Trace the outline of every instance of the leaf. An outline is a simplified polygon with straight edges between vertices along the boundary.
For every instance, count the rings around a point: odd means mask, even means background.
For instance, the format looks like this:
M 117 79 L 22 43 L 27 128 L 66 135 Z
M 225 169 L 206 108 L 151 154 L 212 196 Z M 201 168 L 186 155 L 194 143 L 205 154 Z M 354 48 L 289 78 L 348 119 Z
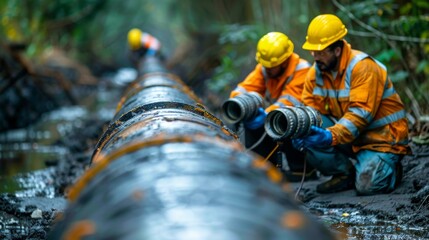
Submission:
M 391 49 L 381 51 L 377 56 L 376 54 L 375 58 L 384 63 L 386 63 L 390 62 L 394 59 L 398 59 L 398 55 L 395 50 Z
M 424 60 L 420 62 L 417 67 L 416 70 L 417 73 L 421 73 L 423 72 L 427 74 L 429 74 L 429 62 L 428 60 Z
M 414 0 L 413 2 L 415 3 L 418 8 L 422 8 L 429 9 L 429 2 L 428 4 L 427 0 Z
M 406 3 L 404 6 L 400 7 L 400 14 L 403 15 L 407 15 L 411 12 L 412 8 L 412 4 L 410 3 Z
M 397 72 L 389 74 L 390 78 L 392 81 L 393 82 L 401 82 L 405 80 L 406 80 L 406 79 L 409 75 L 409 73 L 405 71 L 397 71 Z

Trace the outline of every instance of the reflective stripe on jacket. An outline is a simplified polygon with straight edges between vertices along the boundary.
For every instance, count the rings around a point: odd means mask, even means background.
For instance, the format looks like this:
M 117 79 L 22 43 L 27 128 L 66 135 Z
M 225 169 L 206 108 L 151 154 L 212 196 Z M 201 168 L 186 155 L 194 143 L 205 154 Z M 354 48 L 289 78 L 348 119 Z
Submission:
M 147 49 L 153 49 L 151 50 L 157 51 L 160 49 L 161 45 L 158 39 L 148 33 L 142 33 L 141 42 L 142 40 L 142 46 Z
M 234 97 L 242 93 L 254 91 L 265 97 L 269 97 L 273 104 L 266 108 L 266 113 L 280 107 L 289 106 L 302 106 L 301 96 L 304 83 L 307 72 L 311 66 L 306 60 L 300 58 L 297 54 L 293 53 L 287 61 L 289 61 L 286 69 L 282 75 L 276 78 L 268 78 L 264 72 L 265 70 L 261 64 L 257 64 L 254 70 L 247 76 L 243 82 L 239 83 L 237 87 L 231 92 L 230 97 Z
M 411 151 L 408 145 L 408 127 L 403 104 L 399 96 L 396 92 L 386 70 L 385 66 L 365 53 L 356 50 L 352 50 L 350 45 L 345 40 L 337 76 L 334 80 L 330 72 L 324 72 L 319 70 L 315 63 L 310 70 L 305 83 L 302 97 L 304 104 L 313 107 L 322 113 L 332 116 L 339 121 L 333 126 L 328 128 L 333 134 L 333 145 L 351 143 L 355 152 L 361 149 L 366 149 L 383 152 L 390 152 L 400 154 L 407 154 Z

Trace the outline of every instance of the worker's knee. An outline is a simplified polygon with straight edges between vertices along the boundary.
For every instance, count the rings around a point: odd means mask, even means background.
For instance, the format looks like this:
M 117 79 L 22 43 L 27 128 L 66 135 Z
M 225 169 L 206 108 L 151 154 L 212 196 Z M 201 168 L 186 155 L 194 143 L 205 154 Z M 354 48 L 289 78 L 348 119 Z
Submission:
M 387 190 L 389 185 L 390 185 L 388 181 L 381 181 L 382 177 L 385 180 L 391 176 L 381 176 L 380 174 L 376 174 L 376 173 L 377 172 L 370 168 L 369 168 L 367 169 L 366 169 L 361 172 L 357 172 L 355 184 L 356 190 L 359 195 L 372 195 L 380 193 L 382 193 L 386 190 Z
M 358 162 L 355 167 L 356 167 L 356 189 L 358 194 L 363 195 L 370 195 L 383 193 L 387 193 L 393 191 L 397 184 L 400 179 L 397 167 L 396 167 L 399 163 L 400 158 L 398 155 L 390 153 L 384 153 L 365 150 L 358 154 Z

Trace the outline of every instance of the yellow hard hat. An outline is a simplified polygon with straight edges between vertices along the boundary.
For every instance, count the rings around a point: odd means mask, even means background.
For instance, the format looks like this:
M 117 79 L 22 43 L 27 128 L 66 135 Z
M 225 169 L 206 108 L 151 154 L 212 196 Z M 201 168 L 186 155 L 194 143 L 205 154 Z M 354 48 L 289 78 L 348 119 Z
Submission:
M 142 34 L 141 30 L 140 30 L 136 28 L 132 28 L 128 33 L 128 44 L 130 48 L 130 49 L 135 50 L 139 49 L 142 45 L 141 38 Z
M 255 60 L 263 66 L 269 68 L 275 67 L 279 65 L 285 61 L 293 52 L 294 46 L 292 42 L 285 34 L 278 32 L 269 32 L 260 39 L 257 45 L 257 50 Z
M 347 30 L 345 26 L 342 22 L 337 16 L 330 14 L 325 14 L 315 17 L 310 23 L 307 32 L 306 41 L 303 45 L 302 48 L 306 50 L 315 51 L 320 51 L 324 49 L 333 43 L 343 38 L 347 34 Z

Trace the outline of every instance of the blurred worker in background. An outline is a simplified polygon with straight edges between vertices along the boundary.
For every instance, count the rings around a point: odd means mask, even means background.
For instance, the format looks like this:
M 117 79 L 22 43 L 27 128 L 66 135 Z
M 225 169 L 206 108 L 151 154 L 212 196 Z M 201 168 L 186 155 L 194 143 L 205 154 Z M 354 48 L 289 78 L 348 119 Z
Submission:
M 322 128 L 312 126 L 312 133 L 307 137 L 293 140 L 294 146 L 298 149 L 303 149 L 306 153 L 306 159 L 324 175 L 333 175 L 330 180 L 317 186 L 317 191 L 321 193 L 331 193 L 351 189 L 355 187 L 359 195 L 367 195 L 390 192 L 401 182 L 402 170 L 401 160 L 405 154 L 409 154 L 407 121 L 403 104 L 387 74 L 386 67 L 375 59 L 363 52 L 352 49 L 350 44 L 342 38 L 348 33 L 346 27 L 336 15 L 324 14 L 313 19 L 309 25 L 305 42 L 302 47 L 310 51 L 315 61 L 308 73 L 305 83 L 302 98 L 305 105 L 312 107 L 324 115 Z
M 264 157 L 268 156 L 277 145 L 269 136 L 265 135 L 264 122 L 268 112 L 280 107 L 293 106 L 304 106 L 301 102 L 301 96 L 306 74 L 311 65 L 306 60 L 302 59 L 294 51 L 294 45 L 290 39 L 285 34 L 278 32 L 270 32 L 262 37 L 257 44 L 256 59 L 258 63 L 252 72 L 231 92 L 230 97 L 232 98 L 240 94 L 248 92 L 257 92 L 267 100 L 267 108 L 263 109 L 259 109 L 259 115 L 249 121 L 244 122 L 244 140 L 246 148 L 250 148 L 262 138 L 265 139 L 251 150 Z M 284 172 L 289 181 L 300 181 L 303 173 L 304 154 L 293 148 L 289 139 L 282 144 L 280 150 L 285 154 L 290 170 Z M 283 166 L 281 154 L 275 153 L 269 160 L 274 164 L 278 166 Z M 315 169 L 307 165 L 307 170 L 306 179 L 312 179 L 317 178 L 317 173 Z
M 148 33 L 144 32 L 136 28 L 132 28 L 128 33 L 128 44 L 130 51 L 130 59 L 132 63 L 136 66 L 141 59 L 147 56 L 155 56 L 160 54 L 161 43 L 158 39 Z

